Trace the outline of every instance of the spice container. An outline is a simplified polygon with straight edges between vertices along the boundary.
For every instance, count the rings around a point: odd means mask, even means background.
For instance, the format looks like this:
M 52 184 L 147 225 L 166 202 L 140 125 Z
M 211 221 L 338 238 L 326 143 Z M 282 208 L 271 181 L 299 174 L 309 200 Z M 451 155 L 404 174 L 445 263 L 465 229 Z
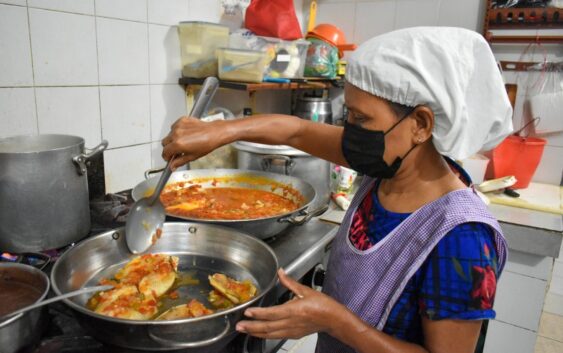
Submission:
M 179 24 L 178 28 L 181 50 L 182 74 L 186 77 L 204 78 L 210 76 L 217 76 L 218 70 L 217 68 L 218 64 L 216 52 L 216 48 L 227 46 L 229 38 L 229 27 L 213 23 L 203 22 L 186 21 Z

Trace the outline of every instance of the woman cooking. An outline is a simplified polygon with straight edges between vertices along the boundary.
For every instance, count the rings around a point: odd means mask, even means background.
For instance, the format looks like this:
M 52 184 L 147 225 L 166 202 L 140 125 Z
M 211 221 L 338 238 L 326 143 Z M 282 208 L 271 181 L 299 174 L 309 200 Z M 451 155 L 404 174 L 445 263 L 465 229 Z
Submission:
M 482 149 L 491 149 L 512 131 L 511 110 L 500 73 L 487 43 L 479 34 L 464 29 L 427 27 L 399 30 L 370 39 L 354 52 L 348 63 L 344 93 L 349 114 L 344 128 L 311 122 L 294 117 L 268 114 L 232 121 L 203 122 L 185 117 L 174 124 L 170 133 L 163 141 L 163 157 L 168 160 L 175 155 L 183 155 L 172 162 L 175 167 L 196 159 L 223 145 L 239 140 L 270 144 L 289 145 L 334 163 L 352 168 L 366 175 L 356 194 L 334 241 L 322 294 L 290 279 L 280 270 L 280 282 L 295 293 L 297 299 L 275 307 L 246 309 L 245 315 L 250 319 L 237 323 L 237 331 L 264 338 L 298 338 L 318 331 L 317 352 L 430 352 L 435 353 L 474 352 L 483 320 L 494 318 L 493 305 L 496 283 L 506 259 L 507 247 L 498 224 L 472 189 L 466 173 L 449 158 L 463 159 Z

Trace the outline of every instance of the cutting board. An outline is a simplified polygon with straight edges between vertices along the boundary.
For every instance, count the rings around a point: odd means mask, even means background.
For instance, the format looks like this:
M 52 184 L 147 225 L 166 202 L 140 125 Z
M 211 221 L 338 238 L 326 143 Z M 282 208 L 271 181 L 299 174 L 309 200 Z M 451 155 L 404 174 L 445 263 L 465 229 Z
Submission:
M 510 197 L 504 194 L 487 193 L 486 195 L 492 203 L 497 204 L 546 212 L 563 215 L 563 198 L 562 200 L 563 189 L 561 186 L 537 183 L 530 183 L 529 187 L 525 189 L 520 189 L 516 190 L 521 196 L 517 198 Z

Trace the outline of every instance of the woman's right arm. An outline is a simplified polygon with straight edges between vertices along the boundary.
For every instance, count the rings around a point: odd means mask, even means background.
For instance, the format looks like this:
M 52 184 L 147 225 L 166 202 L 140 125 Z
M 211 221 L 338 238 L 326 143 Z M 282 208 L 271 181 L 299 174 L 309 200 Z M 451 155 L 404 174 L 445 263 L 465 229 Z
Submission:
M 291 116 L 272 114 L 264 114 L 246 118 L 226 121 L 204 122 L 194 118 L 183 117 L 174 123 L 169 134 L 162 142 L 164 148 L 162 156 L 167 161 L 173 156 L 178 156 L 173 162 L 172 167 L 175 168 L 205 155 L 217 148 L 235 141 L 241 140 L 273 145 L 287 145 L 306 152 L 310 154 L 337 164 L 347 166 L 341 150 L 342 128 L 332 125 L 317 123 Z

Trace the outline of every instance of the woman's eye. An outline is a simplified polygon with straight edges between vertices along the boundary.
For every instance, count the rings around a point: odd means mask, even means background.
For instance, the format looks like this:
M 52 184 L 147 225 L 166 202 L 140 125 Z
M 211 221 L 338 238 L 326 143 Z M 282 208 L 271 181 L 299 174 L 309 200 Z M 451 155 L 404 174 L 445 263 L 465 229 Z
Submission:
M 348 116 L 348 120 L 350 123 L 357 124 L 361 124 L 361 123 L 365 122 L 366 118 L 365 116 L 358 114 L 352 113 L 354 112 L 349 112 Z

